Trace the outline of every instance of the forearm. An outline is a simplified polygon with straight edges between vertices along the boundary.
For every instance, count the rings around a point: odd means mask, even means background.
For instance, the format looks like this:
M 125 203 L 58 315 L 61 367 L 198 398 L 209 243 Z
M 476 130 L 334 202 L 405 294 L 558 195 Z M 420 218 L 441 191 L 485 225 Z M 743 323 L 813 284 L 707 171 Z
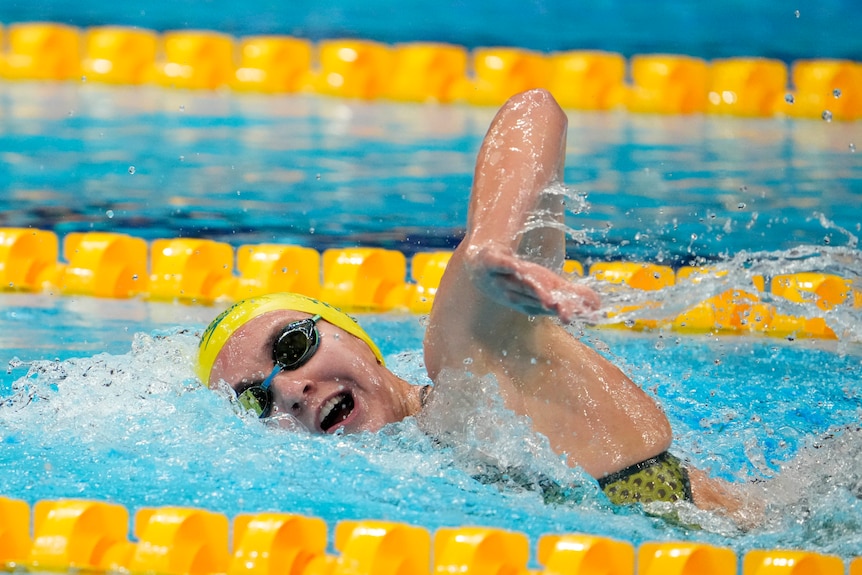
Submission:
M 527 221 L 543 201 L 545 191 L 554 181 L 561 181 L 564 164 L 567 118 L 551 95 L 547 91 L 535 90 L 514 96 L 498 113 L 492 123 L 479 154 L 475 172 L 468 219 L 467 246 L 484 246 L 492 243 L 517 251 L 521 242 Z M 561 203 L 553 208 L 561 218 L 563 209 Z

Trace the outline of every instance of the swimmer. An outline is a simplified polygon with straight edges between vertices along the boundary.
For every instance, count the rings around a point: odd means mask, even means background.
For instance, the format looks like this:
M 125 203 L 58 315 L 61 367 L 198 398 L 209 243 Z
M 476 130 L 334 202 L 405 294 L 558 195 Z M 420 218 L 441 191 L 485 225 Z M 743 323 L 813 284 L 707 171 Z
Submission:
M 567 332 L 563 325 L 590 317 L 600 306 L 600 297 L 590 288 L 561 276 L 565 252 L 563 197 L 546 191 L 562 181 L 568 118 L 547 91 L 535 90 L 513 96 L 495 116 L 479 151 L 471 195 L 466 236 L 455 251 L 438 288 L 424 339 L 424 357 L 429 379 L 493 376 L 507 409 L 530 419 L 535 431 L 547 437 L 554 450 L 595 478 L 613 503 L 687 500 L 704 509 L 740 514 L 744 502 L 730 485 L 711 478 L 668 453 L 673 433 L 660 406 L 611 362 Z M 433 388 L 411 385 L 388 370 L 376 345 L 353 319 L 322 302 L 294 294 L 275 294 L 239 302 L 214 320 L 201 337 L 199 377 L 211 387 L 223 382 L 235 390 L 240 402 L 263 417 L 285 416 L 318 433 L 374 431 L 420 412 Z M 549 225 L 527 227 L 537 213 L 550 215 Z

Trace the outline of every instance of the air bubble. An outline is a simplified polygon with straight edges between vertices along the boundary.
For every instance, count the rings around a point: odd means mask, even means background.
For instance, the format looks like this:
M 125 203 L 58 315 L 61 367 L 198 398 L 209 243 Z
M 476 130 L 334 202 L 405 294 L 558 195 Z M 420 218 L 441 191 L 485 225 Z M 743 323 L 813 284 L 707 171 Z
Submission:
M 789 93 L 785 95 L 785 101 L 789 104 L 793 104 L 794 102 L 794 95 Z
M 472 365 L 473 361 L 473 359 L 468 357 L 463 360 L 463 364 L 466 365 Z
M 797 19 L 800 18 L 800 12 L 799 10 L 795 10 L 795 16 Z
M 129 165 L 128 172 L 130 175 L 134 175 L 136 173 L 136 169 L 134 165 L 130 166 Z
M 737 206 L 737 209 L 742 210 L 746 208 L 746 204 L 744 202 L 740 202 Z
M 856 152 L 856 148 L 855 143 L 850 143 L 848 147 L 851 153 L 855 153 Z
M 114 213 L 112 209 L 111 211 L 110 209 L 106 211 L 105 215 L 110 219 L 114 217 Z
M 184 112 L 185 111 L 185 107 L 184 105 L 180 105 L 178 109 L 179 109 L 180 112 Z
M 833 118 L 832 112 L 828 110 L 824 110 L 821 116 L 823 120 L 827 122 L 831 122 Z
M 833 93 L 834 98 L 840 98 L 841 94 L 842 93 L 840 89 L 837 88 L 833 90 L 832 95 Z

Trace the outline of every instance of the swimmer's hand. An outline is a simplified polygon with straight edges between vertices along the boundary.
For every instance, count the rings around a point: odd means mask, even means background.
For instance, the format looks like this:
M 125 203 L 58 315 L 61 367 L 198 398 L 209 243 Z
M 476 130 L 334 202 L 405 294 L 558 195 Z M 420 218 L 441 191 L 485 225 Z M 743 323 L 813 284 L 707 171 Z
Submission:
M 589 287 L 569 280 L 542 265 L 524 260 L 507 248 L 498 245 L 472 246 L 466 253 L 466 264 L 474 285 L 495 301 L 528 315 L 554 315 L 567 324 L 579 319 L 588 320 L 594 319 L 601 304 L 599 295 Z

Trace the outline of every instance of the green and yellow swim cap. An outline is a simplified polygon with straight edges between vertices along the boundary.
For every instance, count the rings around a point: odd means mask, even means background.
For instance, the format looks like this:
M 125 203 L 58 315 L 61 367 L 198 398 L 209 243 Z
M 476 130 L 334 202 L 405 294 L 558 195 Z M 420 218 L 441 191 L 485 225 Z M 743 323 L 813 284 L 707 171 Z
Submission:
M 234 304 L 223 312 L 211 322 L 202 335 L 198 354 L 197 375 L 205 385 L 209 385 L 209 378 L 214 364 L 220 352 L 231 335 L 245 323 L 268 312 L 279 310 L 292 310 L 319 316 L 324 320 L 358 338 L 367 344 L 382 366 L 384 362 L 381 352 L 371 338 L 353 318 L 329 304 L 300 294 L 292 293 L 275 293 L 253 297 Z

